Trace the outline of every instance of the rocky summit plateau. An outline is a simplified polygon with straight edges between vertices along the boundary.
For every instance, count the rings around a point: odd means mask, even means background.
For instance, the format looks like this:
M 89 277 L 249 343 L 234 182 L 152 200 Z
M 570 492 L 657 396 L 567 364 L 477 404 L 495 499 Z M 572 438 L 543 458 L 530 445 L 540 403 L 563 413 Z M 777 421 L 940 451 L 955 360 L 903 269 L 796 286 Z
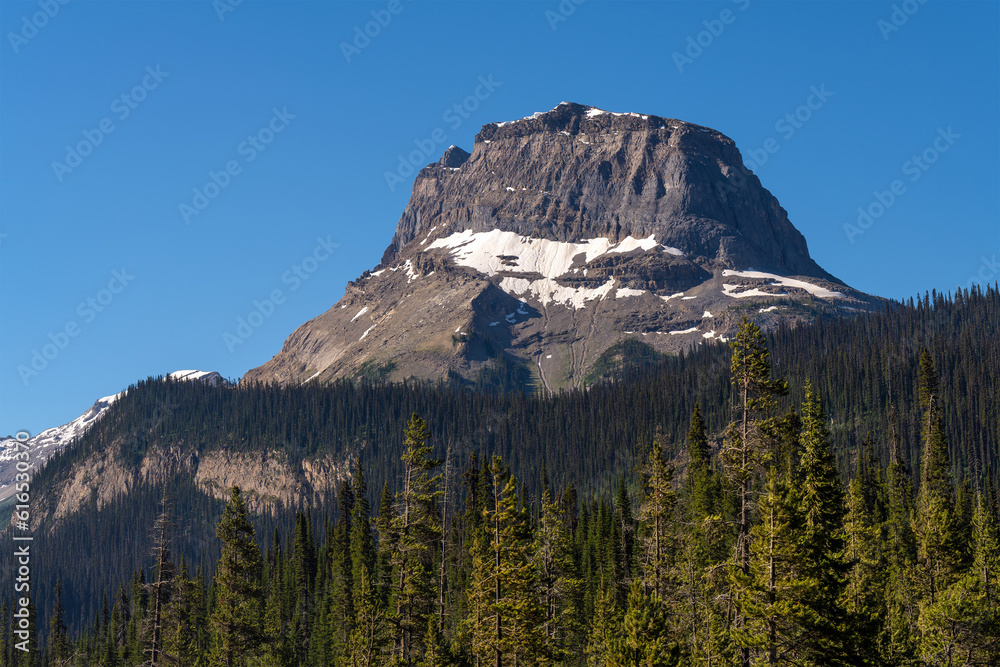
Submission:
M 652 357 L 731 337 L 744 314 L 767 328 L 784 321 L 808 322 L 821 313 L 847 314 L 869 308 L 879 300 L 852 289 L 823 269 L 810 256 L 805 238 L 789 221 L 786 211 L 745 165 L 733 140 L 715 130 L 679 120 L 635 113 L 614 113 L 565 101 L 550 111 L 511 122 L 485 124 L 477 136 L 471 154 L 454 145 L 416 176 L 411 196 L 379 265 L 348 284 L 344 296 L 330 310 L 298 327 L 273 359 L 247 373 L 242 380 L 299 384 L 352 377 L 387 380 L 460 378 L 473 383 L 502 372 L 539 391 L 580 386 L 603 377 L 609 367 L 630 362 L 629 356 Z

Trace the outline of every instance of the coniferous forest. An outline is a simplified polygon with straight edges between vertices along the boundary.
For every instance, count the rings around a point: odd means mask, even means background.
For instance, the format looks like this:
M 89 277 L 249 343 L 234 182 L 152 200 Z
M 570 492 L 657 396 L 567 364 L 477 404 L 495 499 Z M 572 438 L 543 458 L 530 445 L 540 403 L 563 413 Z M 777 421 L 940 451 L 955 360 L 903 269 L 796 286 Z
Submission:
M 322 451 L 343 452 L 356 462 L 334 498 L 255 514 L 238 486 L 222 504 L 180 479 L 145 489 L 72 525 L 43 526 L 52 544 L 91 548 L 95 560 L 85 567 L 69 547 L 51 555 L 45 570 L 55 578 L 37 604 L 39 658 L 27 664 L 13 648 L 12 627 L 0 631 L 2 664 L 91 665 L 527 665 L 1000 665 L 1000 535 L 998 505 L 1000 358 L 991 337 L 1000 316 L 1000 294 L 991 288 L 887 307 L 883 312 L 764 333 L 747 319 L 729 346 L 713 345 L 593 387 L 552 397 L 427 385 L 379 386 L 357 381 L 328 387 L 220 389 L 153 379 L 135 386 L 71 451 L 53 460 L 34 483 L 53 483 L 76 462 L 112 442 L 135 461 L 156 444 L 180 442 L 200 453 L 217 446 L 253 451 L 280 443 L 291 461 Z M 131 557 L 109 551 L 126 515 L 133 520 Z

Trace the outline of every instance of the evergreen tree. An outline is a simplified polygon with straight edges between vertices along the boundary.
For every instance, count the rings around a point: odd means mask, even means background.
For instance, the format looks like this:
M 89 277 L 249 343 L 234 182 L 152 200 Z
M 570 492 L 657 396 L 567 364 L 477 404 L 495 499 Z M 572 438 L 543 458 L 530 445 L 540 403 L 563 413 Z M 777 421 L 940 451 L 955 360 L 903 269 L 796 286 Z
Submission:
M 956 581 L 938 594 L 934 602 L 924 601 L 921 611 L 921 656 L 926 664 L 945 665 L 1000 665 L 1000 607 L 997 603 L 996 577 L 1000 570 L 1000 539 L 995 518 L 980 495 L 977 499 L 973 519 L 973 565 Z
M 383 487 L 380 497 L 379 511 L 376 521 L 376 526 L 378 534 L 377 555 L 377 584 L 376 589 L 383 606 L 387 608 L 395 605 L 395 587 L 393 586 L 392 563 L 399 537 L 396 527 L 396 513 L 390 488 L 387 481 Z
M 211 622 L 216 638 L 214 663 L 228 667 L 250 664 L 253 658 L 260 650 L 263 638 L 263 611 L 262 560 L 260 550 L 254 539 L 254 532 L 240 488 L 235 486 L 231 489 L 229 501 L 217 528 L 217 536 L 223 543 L 221 556 L 217 564 L 214 589 L 217 598 Z
M 719 628 L 724 621 L 724 611 L 712 603 L 724 592 L 720 586 L 723 582 L 715 573 L 714 565 L 725 559 L 725 540 L 720 479 L 712 464 L 710 448 L 699 406 L 696 402 L 687 435 L 688 468 L 683 489 L 682 516 L 683 534 L 678 566 L 681 583 L 680 597 L 684 600 L 680 630 L 687 639 L 691 661 L 696 664 L 702 661 L 709 663 L 721 636 Z
M 675 549 L 673 520 L 675 515 L 676 497 L 673 487 L 673 470 L 663 456 L 663 436 L 659 431 L 653 441 L 644 472 L 646 483 L 646 491 L 644 501 L 640 509 L 640 515 L 644 528 L 643 533 L 646 545 L 644 585 L 653 590 L 657 597 L 664 598 L 673 587 L 672 572 Z
M 546 644 L 543 629 L 545 614 L 539 601 L 537 576 L 532 561 L 532 538 L 529 515 L 524 506 L 519 506 L 517 481 L 503 465 L 499 457 L 494 455 L 490 469 L 492 490 L 484 518 L 490 530 L 489 538 L 479 540 L 474 556 L 473 591 L 473 650 L 479 661 L 493 663 L 494 667 L 502 667 L 505 661 L 510 665 L 541 659 Z
M 744 317 L 739 327 L 736 338 L 729 344 L 733 351 L 731 363 L 731 379 L 736 395 L 736 417 L 728 427 L 722 453 L 722 460 L 727 477 L 735 492 L 737 509 L 737 531 L 734 558 L 735 569 L 744 577 L 750 574 L 751 541 L 751 518 L 754 502 L 754 485 L 759 468 L 769 454 L 776 432 L 773 416 L 776 406 L 776 397 L 787 392 L 787 386 L 783 380 L 772 380 L 770 356 L 762 330 Z M 737 613 L 734 619 L 735 630 L 739 633 L 746 623 L 742 613 Z M 741 650 L 740 663 L 745 667 L 749 665 L 749 647 Z M 737 599 L 736 609 L 743 607 Z
M 951 476 L 951 469 L 937 394 L 938 379 L 929 352 L 924 348 L 920 360 L 920 375 L 919 396 L 922 413 L 923 454 L 921 464 L 921 473 L 913 524 L 917 548 L 916 572 L 919 593 L 923 603 L 934 605 L 939 594 L 955 581 L 959 573 L 967 545 L 960 542 L 960 513 L 956 508 Z
M 885 590 L 886 618 L 883 634 L 885 638 L 881 654 L 886 663 L 905 665 L 914 663 L 916 659 L 916 648 L 915 641 L 919 611 L 914 578 L 914 566 L 916 559 L 916 540 L 913 530 L 914 491 L 910 472 L 904 460 L 897 422 L 899 417 L 893 408 L 890 412 L 888 427 L 890 446 L 890 462 L 887 472 L 888 515 L 885 526 L 887 544 L 885 550 L 888 563 L 887 586 Z
M 874 662 L 879 654 L 879 647 L 887 642 L 882 637 L 886 624 L 887 562 L 882 549 L 880 523 L 874 509 L 866 501 L 867 495 L 863 487 L 868 481 L 858 474 L 850 483 L 846 499 L 845 528 L 846 541 L 845 558 L 850 567 L 847 585 L 842 598 L 842 607 L 851 616 L 854 625 L 853 634 L 860 654 L 866 656 L 869 662 Z M 887 655 L 885 661 L 890 662 Z
M 351 550 L 352 520 L 356 499 L 353 486 L 349 480 L 344 480 L 340 485 L 338 497 L 338 518 L 331 535 L 328 535 L 327 553 L 330 579 L 328 587 L 329 616 L 333 621 L 333 633 L 332 640 L 338 654 L 342 652 L 349 639 L 351 628 L 351 622 L 354 616 L 353 603 L 354 588 L 353 581 L 353 573 L 354 569 Z
M 734 629 L 732 635 L 746 661 L 756 655 L 755 664 L 774 665 L 785 663 L 797 664 L 803 658 L 798 648 L 803 631 L 802 624 L 808 613 L 801 597 L 803 583 L 795 577 L 797 564 L 804 559 L 804 518 L 798 489 L 779 473 L 777 467 L 772 467 L 758 503 L 757 512 L 761 520 L 752 530 L 754 547 L 747 573 L 733 565 L 731 575 L 735 584 L 734 599 L 745 624 Z
M 594 612 L 591 620 L 586 653 L 588 667 L 606 667 L 614 658 L 618 645 L 622 622 L 622 615 L 615 601 L 615 596 L 606 587 L 602 586 L 597 595 Z
M 174 573 L 174 566 L 170 559 L 169 540 L 169 532 L 173 525 L 168 499 L 164 493 L 161 503 L 161 511 L 154 526 L 155 539 L 154 556 L 156 560 L 155 571 L 155 579 L 149 585 L 152 601 L 152 607 L 147 630 L 149 661 L 151 665 L 159 664 L 162 647 L 164 626 L 163 617 L 164 611 L 171 599 Z
M 367 485 L 363 469 L 359 466 L 356 473 L 355 490 L 356 494 L 351 527 L 350 544 L 351 560 L 353 568 L 352 579 L 354 586 L 354 598 L 356 606 L 361 595 L 361 583 L 362 572 L 366 572 L 370 583 L 376 571 L 376 553 L 372 528 L 370 507 L 367 496 Z
M 396 605 L 392 612 L 393 622 L 396 628 L 395 653 L 397 660 L 409 663 L 418 648 L 434 603 L 433 550 L 439 541 L 441 528 L 436 509 L 436 501 L 440 494 L 440 476 L 429 473 L 441 463 L 431 458 L 430 434 L 426 422 L 414 413 L 407 427 L 404 442 L 406 449 L 401 458 L 404 465 L 402 488 L 397 495 L 399 513 L 394 522 L 394 531 L 399 538 L 391 558 L 396 596 Z
M 48 655 L 50 665 L 68 665 L 71 659 L 71 647 L 67 637 L 67 627 L 65 623 L 62 596 L 63 590 L 61 580 L 57 580 L 54 591 L 55 595 L 55 604 L 50 618 L 49 629 L 49 648 Z
M 362 566 L 357 583 L 357 594 L 355 601 L 356 617 L 349 644 L 346 663 L 351 667 L 378 667 L 384 664 L 389 637 L 384 604 L 366 568 Z
M 680 648 L 676 641 L 671 641 L 667 605 L 653 592 L 645 593 L 639 582 L 635 582 L 631 588 L 628 599 L 628 608 L 622 620 L 620 633 L 613 637 L 607 659 L 607 667 L 672 667 L 680 664 Z
M 807 663 L 821 665 L 851 664 L 854 659 L 851 650 L 852 640 L 845 636 L 850 627 L 839 602 L 845 588 L 849 565 L 844 558 L 845 536 L 843 530 L 844 494 L 830 448 L 826 418 L 821 399 L 807 382 L 802 410 L 801 509 L 804 523 L 802 536 L 803 558 L 797 573 L 807 587 L 802 602 L 809 612 L 802 624 L 801 654 Z
M 553 500 L 548 488 L 543 491 L 542 506 L 542 515 L 537 528 L 534 548 L 541 598 L 544 609 L 544 632 L 546 644 L 546 652 L 555 662 L 562 662 L 568 659 L 574 646 L 578 644 L 584 625 L 581 615 L 582 599 L 582 585 L 574 555 L 572 538 L 562 505 L 558 500 Z

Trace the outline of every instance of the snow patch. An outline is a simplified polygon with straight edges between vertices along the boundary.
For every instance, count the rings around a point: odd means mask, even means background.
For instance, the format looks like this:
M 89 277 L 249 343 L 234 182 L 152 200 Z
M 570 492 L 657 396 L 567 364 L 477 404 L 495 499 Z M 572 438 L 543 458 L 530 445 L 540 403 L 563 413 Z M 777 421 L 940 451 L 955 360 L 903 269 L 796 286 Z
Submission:
M 359 339 L 359 341 L 363 340 L 375 327 L 377 325 L 373 324 L 372 326 L 365 331 Z
M 636 289 L 624 287 L 619 287 L 616 291 L 615 298 L 630 297 L 635 296 L 639 296 L 647 292 L 646 290 Z
M 368 311 L 368 306 L 364 306 L 351 320 L 352 323 Z
M 644 119 L 648 119 L 649 115 L 643 115 L 633 112 L 610 112 L 596 108 L 590 108 L 586 113 L 587 118 L 593 118 L 601 115 L 608 114 L 615 116 L 629 116 L 638 117 Z
M 669 334 L 672 335 L 677 335 L 695 333 L 698 331 L 698 327 L 691 327 L 691 328 L 684 330 L 670 331 Z
M 658 246 L 653 235 L 645 239 L 635 239 L 630 236 L 615 244 L 606 238 L 596 238 L 575 242 L 564 242 L 527 237 L 508 231 L 494 230 L 487 232 L 476 232 L 467 230 L 434 240 L 424 251 L 440 248 L 452 250 L 451 254 L 457 264 L 475 269 L 488 275 L 500 273 L 537 273 L 547 278 L 558 278 L 568 273 L 577 256 L 584 255 L 585 264 L 605 254 L 630 252 L 640 249 L 650 251 Z M 518 258 L 518 266 L 504 265 L 501 256 L 513 256 Z
M 817 297 L 826 299 L 831 298 L 843 298 L 844 294 L 801 280 L 781 276 L 769 273 L 757 271 L 737 271 L 728 269 L 723 271 L 723 276 L 732 276 L 772 280 L 771 284 L 802 289 Z M 751 294 L 747 291 L 736 294 L 730 292 L 737 286 L 724 285 L 724 293 L 729 296 L 742 297 L 761 294 Z M 769 296 L 788 296 L 786 295 L 770 295 L 762 293 Z M 749 292 L 760 292 L 755 289 Z
M 305 384 L 309 382 L 317 377 L 321 374 L 322 370 L 320 370 L 302 382 L 301 381 L 300 386 Z
M 771 312 L 777 310 L 778 308 L 777 306 L 773 305 L 771 306 L 766 308 L 762 308 L 758 311 L 761 313 Z
M 702 318 L 712 318 L 714 317 L 712 313 L 709 310 L 704 311 Z
M 555 303 L 578 309 L 585 307 L 588 301 L 605 298 L 614 286 L 615 280 L 611 278 L 598 288 L 575 288 L 563 286 L 552 279 L 546 278 L 530 281 L 523 278 L 504 277 L 500 284 L 500 288 L 509 294 L 517 296 L 531 296 L 537 299 L 544 307 L 550 303 Z
M 539 274 L 542 279 L 532 281 L 506 276 L 499 286 L 511 295 L 534 295 L 545 305 L 552 302 L 580 308 L 588 301 L 607 296 L 614 284 L 613 278 L 598 288 L 570 288 L 558 284 L 555 279 L 580 270 L 572 265 L 580 260 L 585 264 L 605 254 L 639 251 L 652 251 L 659 247 L 654 235 L 639 239 L 629 236 L 616 243 L 606 238 L 594 238 L 571 243 L 527 237 L 508 231 L 494 230 L 487 232 L 464 230 L 433 241 L 423 250 L 446 249 L 457 265 L 472 268 L 488 276 L 500 274 Z M 637 296 L 645 291 L 620 287 L 617 296 Z M 509 264 L 508 257 L 517 257 L 517 264 Z M 665 248 L 673 254 L 681 253 L 678 249 Z M 587 269 L 583 268 L 583 275 L 587 276 Z
M 789 295 L 784 293 L 778 294 L 765 292 L 757 288 L 755 288 L 741 292 L 733 292 L 741 286 L 737 285 L 723 283 L 723 293 L 724 295 L 736 298 L 742 298 L 755 296 L 774 297 L 784 297 Z

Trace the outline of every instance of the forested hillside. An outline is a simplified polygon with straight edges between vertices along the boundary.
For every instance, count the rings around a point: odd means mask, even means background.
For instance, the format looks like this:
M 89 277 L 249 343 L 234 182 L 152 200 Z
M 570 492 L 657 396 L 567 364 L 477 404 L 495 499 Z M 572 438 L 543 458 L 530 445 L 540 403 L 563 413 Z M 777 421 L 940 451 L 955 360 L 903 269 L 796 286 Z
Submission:
M 337 383 L 329 386 L 216 388 L 158 380 L 139 383 L 68 453 L 55 459 L 32 483 L 36 490 L 51 488 L 81 461 L 110 448 L 135 465 L 151 447 L 174 444 L 196 453 L 280 448 L 292 462 L 326 450 L 358 458 L 354 480 L 317 507 L 284 507 L 248 517 L 236 496 L 226 509 L 183 475 L 138 488 L 98 511 L 94 505 L 36 532 L 39 617 L 47 620 L 60 611 L 49 650 L 91 656 L 97 664 L 137 664 L 158 651 L 225 662 L 227 620 L 149 636 L 150 608 L 189 619 L 262 610 L 246 652 L 270 663 L 381 664 L 380 659 L 429 664 L 522 661 L 536 654 L 551 662 L 616 664 L 732 664 L 784 652 L 802 664 L 931 664 L 946 652 L 954 664 L 972 664 L 997 647 L 975 644 L 995 620 L 979 614 L 991 598 L 1000 419 L 1000 358 L 991 337 L 1000 316 L 999 293 L 994 289 L 891 306 L 881 313 L 831 319 L 766 335 L 768 373 L 738 359 L 763 354 L 764 342 L 747 326 L 735 350 L 717 343 L 605 384 L 552 397 L 476 392 L 446 386 Z M 263 548 L 262 562 L 239 576 L 257 581 L 245 601 L 226 603 L 226 549 L 239 542 L 241 555 Z M 164 489 L 170 498 L 172 565 L 157 564 L 152 546 Z M 362 660 L 356 634 L 367 626 L 370 640 Z M 752 366 L 758 387 L 735 382 Z M 426 419 L 426 431 L 410 418 L 414 412 Z M 654 652 L 666 662 L 642 662 Z

